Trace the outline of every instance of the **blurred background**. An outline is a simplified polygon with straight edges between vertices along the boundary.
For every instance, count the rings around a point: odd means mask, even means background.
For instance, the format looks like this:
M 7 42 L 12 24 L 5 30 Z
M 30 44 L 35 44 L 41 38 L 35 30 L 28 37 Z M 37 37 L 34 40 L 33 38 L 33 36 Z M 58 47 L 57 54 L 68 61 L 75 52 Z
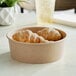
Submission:
M 76 8 L 76 0 L 56 0 L 56 10 L 60 10 L 69 9 Z
M 72 8 L 76 9 L 76 0 L 56 0 L 55 10 L 56 9 L 57 10 L 61 10 L 72 9 Z M 35 10 L 35 0 L 20 0 L 22 1 L 18 3 L 21 7 L 27 9 L 27 10 L 32 9 L 30 10 Z

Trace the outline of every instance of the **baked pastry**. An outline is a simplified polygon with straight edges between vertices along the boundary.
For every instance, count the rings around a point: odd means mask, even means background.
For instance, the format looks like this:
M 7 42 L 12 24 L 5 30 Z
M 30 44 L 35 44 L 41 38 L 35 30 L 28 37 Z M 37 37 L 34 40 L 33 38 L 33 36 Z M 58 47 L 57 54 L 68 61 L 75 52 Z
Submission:
M 44 38 L 40 36 L 35 33 L 31 32 L 33 31 L 27 30 L 20 30 L 22 31 L 17 31 L 12 37 L 14 40 L 22 42 L 33 43 L 46 43 L 50 41 L 44 39 Z
M 53 28 L 45 28 L 37 32 L 38 35 L 43 37 L 47 40 L 52 41 L 56 41 L 61 39 L 62 37 L 59 31 Z

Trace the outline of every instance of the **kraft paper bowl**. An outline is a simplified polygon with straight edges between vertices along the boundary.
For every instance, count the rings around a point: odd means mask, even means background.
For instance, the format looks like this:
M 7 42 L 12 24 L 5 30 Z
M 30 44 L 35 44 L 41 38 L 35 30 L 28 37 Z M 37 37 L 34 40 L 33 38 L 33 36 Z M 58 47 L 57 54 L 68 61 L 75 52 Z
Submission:
M 16 32 L 14 31 L 12 31 L 7 34 L 7 37 L 9 41 L 9 44 L 11 55 L 12 58 L 18 61 L 28 63 L 38 63 L 36 64 L 41 63 L 46 63 L 53 62 L 58 60 L 62 57 L 64 49 L 64 44 L 66 37 L 66 33 L 63 31 L 58 29 L 60 32 L 62 36 L 62 39 L 57 41 L 50 41 L 50 43 L 29 43 L 19 42 L 12 39 L 12 35 Z M 21 29 L 17 29 L 19 30 L 23 30 L 28 29 L 34 31 L 32 32 L 37 32 L 37 31 L 42 29 L 46 27 L 25 27 Z

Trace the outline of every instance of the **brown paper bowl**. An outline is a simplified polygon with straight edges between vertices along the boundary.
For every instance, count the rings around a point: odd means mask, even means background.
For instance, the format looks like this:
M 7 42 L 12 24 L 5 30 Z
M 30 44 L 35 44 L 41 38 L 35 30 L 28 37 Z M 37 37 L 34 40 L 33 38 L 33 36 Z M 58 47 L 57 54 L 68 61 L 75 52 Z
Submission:
M 14 31 L 7 34 L 7 37 L 9 41 L 10 50 L 12 58 L 19 61 L 27 63 L 47 63 L 56 61 L 60 59 L 63 53 L 64 43 L 66 37 L 66 33 L 60 30 L 59 30 L 61 33 L 63 37 L 61 40 L 55 41 L 50 41 L 50 43 L 25 43 L 16 41 L 12 39 L 12 35 L 16 32 Z M 46 27 L 25 27 L 19 30 L 22 30 L 29 29 L 33 31 L 33 32 L 37 32 L 37 31 L 42 29 Z

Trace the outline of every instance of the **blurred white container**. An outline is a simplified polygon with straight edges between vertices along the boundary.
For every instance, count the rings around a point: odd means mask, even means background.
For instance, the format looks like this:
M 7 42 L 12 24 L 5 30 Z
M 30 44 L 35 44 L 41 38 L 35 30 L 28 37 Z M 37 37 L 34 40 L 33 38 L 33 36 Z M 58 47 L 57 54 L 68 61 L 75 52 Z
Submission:
M 14 23 L 15 17 L 14 18 L 15 12 L 15 8 L 13 7 L 5 7 L 1 8 L 0 6 L 0 25 L 12 25 Z

